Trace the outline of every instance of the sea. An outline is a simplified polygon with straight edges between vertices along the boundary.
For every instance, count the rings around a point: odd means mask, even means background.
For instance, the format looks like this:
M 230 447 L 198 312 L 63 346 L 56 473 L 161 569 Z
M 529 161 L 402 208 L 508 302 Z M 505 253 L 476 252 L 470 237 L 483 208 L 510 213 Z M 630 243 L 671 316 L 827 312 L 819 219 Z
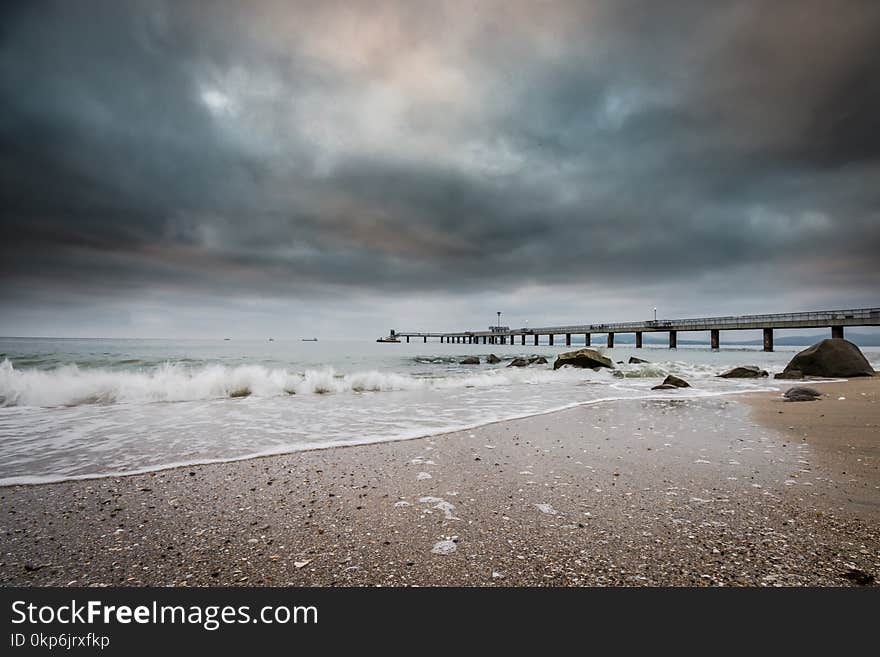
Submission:
M 737 365 L 754 365 L 778 373 L 801 347 L 783 346 L 768 354 L 757 347 L 730 347 L 715 351 L 699 346 L 596 349 L 618 363 L 614 371 L 551 367 L 556 355 L 576 346 L 486 345 L 326 340 L 179 340 L 0 338 L 0 486 L 137 473 L 184 465 L 244 459 L 262 455 L 415 438 L 583 405 L 609 404 L 628 399 L 694 399 L 780 389 L 788 383 L 771 379 L 718 379 L 718 373 Z M 692 387 L 673 391 L 652 391 L 668 373 L 687 379 Z M 544 355 L 550 363 L 522 368 L 507 367 L 513 358 Z M 874 367 L 880 370 L 880 347 L 862 348 Z M 480 356 L 481 365 L 461 365 L 465 356 Z M 497 365 L 484 363 L 490 352 L 502 359 Z M 631 355 L 650 362 L 627 365 Z

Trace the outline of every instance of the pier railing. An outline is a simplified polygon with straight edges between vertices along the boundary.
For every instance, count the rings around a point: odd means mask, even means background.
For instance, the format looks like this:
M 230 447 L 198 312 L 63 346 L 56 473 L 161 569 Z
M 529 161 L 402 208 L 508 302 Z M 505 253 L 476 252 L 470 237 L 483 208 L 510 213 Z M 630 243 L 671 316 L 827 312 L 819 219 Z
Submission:
M 787 325 L 803 326 L 809 324 L 820 326 L 865 321 L 869 324 L 880 324 L 880 308 L 868 308 L 807 312 L 677 319 L 662 319 L 634 322 L 523 328 L 511 332 L 533 334 L 597 332 L 607 332 L 660 331 L 672 329 L 681 330 L 705 330 L 715 328 L 744 329 L 756 326 L 760 328 L 766 327 L 783 328 Z
M 565 344 L 570 346 L 572 335 L 579 334 L 585 335 L 585 344 L 589 345 L 591 334 L 608 334 L 608 348 L 613 347 L 615 333 L 636 333 L 636 348 L 642 347 L 642 334 L 646 332 L 668 332 L 670 349 L 676 347 L 677 331 L 709 331 L 712 348 L 717 349 L 720 343 L 720 330 L 735 330 L 762 329 L 764 336 L 764 350 L 773 351 L 773 329 L 831 327 L 832 337 L 844 338 L 844 326 L 880 326 L 880 307 L 868 308 L 716 317 L 673 319 L 655 319 L 638 322 L 627 322 L 552 326 L 511 329 L 499 327 L 485 331 L 426 332 L 392 331 L 392 335 L 410 342 L 410 338 L 421 338 L 426 342 L 429 337 L 439 338 L 443 342 L 475 342 L 481 339 L 484 344 L 511 343 L 516 335 L 524 346 L 526 336 L 533 336 L 536 346 L 541 335 L 547 336 L 550 345 L 554 345 L 554 335 L 565 334 Z

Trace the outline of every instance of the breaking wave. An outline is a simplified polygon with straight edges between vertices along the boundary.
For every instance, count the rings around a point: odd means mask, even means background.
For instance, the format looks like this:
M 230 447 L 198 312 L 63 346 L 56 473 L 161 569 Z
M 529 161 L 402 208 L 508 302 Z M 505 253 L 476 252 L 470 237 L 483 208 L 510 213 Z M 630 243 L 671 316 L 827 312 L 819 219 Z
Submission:
M 478 387 L 559 381 L 566 376 L 578 381 L 586 378 L 609 379 L 611 374 L 568 370 L 553 371 L 548 368 L 513 369 L 501 368 L 472 373 L 427 377 L 372 370 L 352 373 L 339 373 L 331 367 L 294 372 L 283 368 L 271 368 L 259 365 L 226 366 L 217 364 L 196 366 L 177 363 L 166 363 L 154 368 L 127 371 L 85 368 L 70 364 L 48 370 L 16 369 L 7 358 L 0 365 L 0 406 L 25 406 L 48 407 L 137 402 L 174 402 L 233 398 L 361 392 L 377 392 Z

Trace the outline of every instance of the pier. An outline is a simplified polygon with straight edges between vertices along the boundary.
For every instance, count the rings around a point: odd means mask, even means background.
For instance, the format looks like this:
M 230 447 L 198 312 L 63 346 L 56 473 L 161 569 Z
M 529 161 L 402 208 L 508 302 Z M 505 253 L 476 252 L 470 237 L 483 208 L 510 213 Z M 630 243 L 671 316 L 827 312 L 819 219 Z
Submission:
M 591 346 L 593 334 L 606 335 L 607 347 L 613 348 L 616 334 L 635 334 L 635 348 L 642 348 L 644 333 L 668 333 L 669 348 L 676 349 L 679 332 L 709 332 L 711 349 L 720 349 L 722 331 L 763 330 L 763 351 L 773 351 L 774 329 L 830 328 L 833 338 L 844 338 L 844 327 L 863 326 L 880 326 L 880 308 L 857 309 L 754 315 L 680 319 L 656 319 L 638 322 L 591 324 L 523 328 L 491 327 L 487 330 L 445 332 L 391 331 L 390 336 L 401 341 L 437 339 L 442 343 L 485 344 L 515 344 L 517 339 L 522 346 L 528 342 L 538 345 L 540 337 L 545 336 L 549 345 L 555 345 L 557 336 L 563 338 L 565 346 L 572 346 L 572 336 L 584 336 L 586 346 Z

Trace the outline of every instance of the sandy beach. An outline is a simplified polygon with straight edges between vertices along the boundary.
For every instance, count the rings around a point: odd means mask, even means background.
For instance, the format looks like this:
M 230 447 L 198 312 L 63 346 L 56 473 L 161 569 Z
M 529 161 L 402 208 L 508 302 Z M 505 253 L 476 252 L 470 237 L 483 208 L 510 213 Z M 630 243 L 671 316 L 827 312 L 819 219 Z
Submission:
M 432 437 L 167 470 L 147 475 L 1 488 L 0 581 L 3 585 L 342 585 L 346 586 L 463 585 L 496 586 L 531 585 L 854 585 L 880 570 L 880 377 L 820 385 L 823 397 L 815 402 L 783 403 L 779 392 L 676 401 L 634 400 L 592 405 Z

